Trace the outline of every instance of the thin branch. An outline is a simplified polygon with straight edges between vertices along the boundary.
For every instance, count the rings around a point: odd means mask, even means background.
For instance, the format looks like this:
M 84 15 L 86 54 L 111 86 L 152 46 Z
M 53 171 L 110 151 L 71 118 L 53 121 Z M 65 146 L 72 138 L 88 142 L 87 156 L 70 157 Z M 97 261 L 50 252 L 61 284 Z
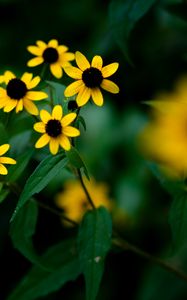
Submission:
M 82 187 L 87 197 L 87 199 L 89 203 L 93 209 L 97 209 L 96 208 L 92 199 L 84 183 L 80 169 L 77 169 L 78 177 L 80 181 Z
M 35 199 L 32 198 L 31 201 L 33 201 L 37 203 L 38 205 L 39 206 L 58 216 L 62 218 L 66 221 L 70 223 L 75 226 L 78 226 L 78 223 L 72 220 L 67 217 L 62 213 L 52 208 L 51 207 L 40 202 L 35 200 Z
M 118 237 L 113 239 L 113 244 L 124 250 L 129 250 L 133 252 L 146 259 L 147 259 L 163 268 L 172 273 L 173 273 L 180 278 L 187 282 L 187 274 L 173 266 L 169 263 L 148 253 L 133 245 L 121 238 Z

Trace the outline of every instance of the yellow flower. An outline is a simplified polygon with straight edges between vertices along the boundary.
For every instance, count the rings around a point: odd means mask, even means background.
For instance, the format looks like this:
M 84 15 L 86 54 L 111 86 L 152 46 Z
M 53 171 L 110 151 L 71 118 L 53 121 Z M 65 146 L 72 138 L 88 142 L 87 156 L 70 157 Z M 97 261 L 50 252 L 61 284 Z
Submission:
M 9 144 L 4 144 L 0 146 L 0 175 L 7 175 L 8 172 L 6 166 L 5 168 L 4 164 L 16 164 L 16 161 L 14 159 L 7 157 L 2 157 L 2 155 L 3 155 L 9 150 L 10 146 Z
M 163 94 L 159 97 L 157 101 L 150 101 L 150 105 L 152 106 L 153 110 L 153 118 L 151 122 L 146 126 L 144 130 L 140 136 L 141 147 L 144 152 L 149 158 L 157 161 L 161 165 L 163 170 L 172 177 L 183 177 L 183 178 L 187 176 L 187 85 L 185 84 L 186 80 L 182 80 L 177 86 L 176 90 L 172 93 L 167 93 Z
M 36 41 L 36 46 L 28 46 L 27 49 L 29 52 L 36 56 L 36 57 L 28 61 L 27 65 L 30 67 L 34 67 L 43 63 L 45 63 L 49 65 L 51 73 L 57 78 L 61 78 L 63 74 L 63 68 L 70 65 L 69 61 L 75 60 L 74 59 L 74 54 L 69 52 L 67 52 L 69 48 L 63 45 L 59 45 L 57 40 L 56 39 L 52 39 L 46 44 L 45 42 L 41 41 L 40 40 Z
M 63 191 L 58 194 L 55 199 L 55 202 L 58 207 L 64 210 L 64 215 L 70 219 L 74 221 L 79 223 L 81 221 L 84 214 L 87 210 L 92 209 L 87 199 L 84 191 L 79 181 L 75 180 L 70 180 L 65 183 Z M 110 211 L 112 208 L 112 202 L 109 198 L 108 193 L 109 193 L 108 188 L 105 183 L 98 183 L 92 178 L 90 182 L 84 178 L 84 182 L 86 182 L 86 186 L 89 192 L 96 207 L 98 207 L 102 205 L 106 207 Z M 67 226 L 71 226 L 71 224 L 62 218 L 62 222 Z
M 58 151 L 60 145 L 66 151 L 70 150 L 71 146 L 70 142 L 69 137 L 75 137 L 80 135 L 80 131 L 77 129 L 69 125 L 74 121 L 76 117 L 76 113 L 70 113 L 66 115 L 63 118 L 63 110 L 61 106 L 60 105 L 56 105 L 53 109 L 51 115 L 48 111 L 44 110 L 41 110 L 40 115 L 41 121 L 43 122 L 38 122 L 34 124 L 34 129 L 38 132 L 43 134 L 36 143 L 35 146 L 37 148 L 41 148 L 45 146 L 49 143 L 49 147 L 51 154 L 55 155 Z
M 33 78 L 33 74 L 27 72 L 22 75 L 21 79 L 17 78 L 12 72 L 8 71 L 6 71 L 3 77 L 6 84 L 6 89 L 0 87 L 0 109 L 2 109 L 3 107 L 4 112 L 9 112 L 13 110 L 15 107 L 17 113 L 21 111 L 22 111 L 24 107 L 30 114 L 34 115 L 38 115 L 38 110 L 36 106 L 32 101 L 36 101 L 44 99 L 48 97 L 49 96 L 45 93 L 40 91 L 29 91 L 34 88 L 38 85 L 40 81 L 40 77 L 38 76 L 37 76 Z
M 74 79 L 76 79 L 76 81 L 70 84 L 65 90 L 64 94 L 67 98 L 78 94 L 76 98 L 76 103 L 77 101 L 78 106 L 82 106 L 86 104 L 91 97 L 96 105 L 101 106 L 103 105 L 103 97 L 101 92 L 100 87 L 110 92 L 115 94 L 119 92 L 118 86 L 114 83 L 106 78 L 110 76 L 115 73 L 118 68 L 119 64 L 117 63 L 113 63 L 103 67 L 103 62 L 101 56 L 95 55 L 92 60 L 91 65 L 83 54 L 77 51 L 75 54 L 75 58 L 78 68 L 73 66 L 65 67 L 64 69 L 67 74 Z

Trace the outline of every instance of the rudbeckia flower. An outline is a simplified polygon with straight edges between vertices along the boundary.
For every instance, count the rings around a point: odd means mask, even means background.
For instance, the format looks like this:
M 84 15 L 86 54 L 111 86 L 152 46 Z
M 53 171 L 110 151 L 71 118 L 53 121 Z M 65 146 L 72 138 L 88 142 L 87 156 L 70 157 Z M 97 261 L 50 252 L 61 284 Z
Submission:
M 40 77 L 38 76 L 37 76 L 33 78 L 33 74 L 27 72 L 22 75 L 21 79 L 15 76 L 12 72 L 8 71 L 6 71 L 4 75 L 4 80 L 6 84 L 6 89 L 0 87 L 0 109 L 3 108 L 4 112 L 9 112 L 13 110 L 15 107 L 17 113 L 21 111 L 22 111 L 24 107 L 30 114 L 34 115 L 38 115 L 38 110 L 36 106 L 33 102 L 47 98 L 49 96 L 45 93 L 40 91 L 29 91 L 34 88 L 38 85 L 40 81 Z
M 7 157 L 2 157 L 2 155 L 3 155 L 9 150 L 10 146 L 9 144 L 4 144 L 0 146 L 0 175 L 7 175 L 8 172 L 6 166 L 5 168 L 4 164 L 16 164 L 16 161 L 14 159 Z
M 69 137 L 75 137 L 79 135 L 80 135 L 80 131 L 77 129 L 71 126 L 69 126 L 75 119 L 77 115 L 74 113 L 70 113 L 66 115 L 63 118 L 63 110 L 61 106 L 60 105 L 56 105 L 53 109 L 51 115 L 48 111 L 44 110 L 41 110 L 40 114 L 41 122 L 38 122 L 34 124 L 34 129 L 38 132 L 43 134 L 36 143 L 35 146 L 37 148 L 41 148 L 45 146 L 49 143 L 49 147 L 51 154 L 55 155 L 58 151 L 60 145 L 66 151 L 70 150 L 71 146 L 70 142 Z
M 68 180 L 65 184 L 63 191 L 58 194 L 55 198 L 56 205 L 64 211 L 64 215 L 70 219 L 74 221 L 79 223 L 82 219 L 82 218 L 86 211 L 93 209 L 90 205 L 79 181 L 75 180 Z M 89 192 L 96 207 L 105 206 L 110 212 L 113 207 L 113 203 L 109 197 L 109 191 L 108 186 L 104 183 L 97 183 L 93 178 L 89 181 L 84 178 L 84 181 Z M 62 218 L 62 222 L 67 226 L 71 226 L 71 224 Z
M 152 106 L 153 118 L 146 126 L 140 136 L 139 143 L 140 141 L 140 146 L 143 152 L 149 159 L 154 160 L 160 165 L 162 170 L 165 170 L 166 175 L 176 178 L 185 178 L 187 175 L 187 104 L 187 85 L 185 84 L 187 80 L 182 80 L 177 86 L 175 90 L 171 93 L 165 93 L 159 96 L 156 100 L 148 102 Z
M 111 75 L 115 73 L 118 68 L 119 64 L 115 62 L 103 67 L 103 61 L 101 57 L 97 55 L 93 57 L 91 64 L 89 62 L 83 54 L 77 51 L 75 54 L 75 58 L 78 68 L 73 66 L 65 67 L 64 69 L 67 74 L 74 79 L 76 79 L 76 81 L 72 83 L 66 88 L 64 93 L 65 97 L 69 97 L 73 96 L 77 94 L 76 101 L 78 106 L 82 106 L 86 104 L 91 97 L 96 105 L 101 106 L 103 105 L 103 97 L 100 88 L 115 94 L 119 92 L 118 86 L 114 83 L 106 78 L 110 77 Z
M 51 73 L 57 78 L 61 78 L 63 74 L 63 70 L 62 69 L 67 66 L 71 66 L 70 61 L 74 60 L 74 54 L 69 52 L 67 52 L 69 48 L 63 45 L 59 45 L 57 40 L 56 39 L 52 39 L 46 44 L 45 42 L 41 41 L 36 41 L 36 45 L 32 46 L 28 46 L 27 49 L 29 52 L 36 56 L 36 57 L 28 61 L 27 65 L 30 67 L 34 67 L 39 65 L 43 63 L 45 63 L 49 65 Z

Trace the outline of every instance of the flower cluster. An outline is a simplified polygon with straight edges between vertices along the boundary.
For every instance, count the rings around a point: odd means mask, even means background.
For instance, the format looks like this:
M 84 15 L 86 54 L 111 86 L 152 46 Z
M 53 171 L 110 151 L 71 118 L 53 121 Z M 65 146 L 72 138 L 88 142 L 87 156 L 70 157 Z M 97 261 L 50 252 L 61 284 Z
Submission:
M 61 79 L 64 71 L 67 75 L 76 80 L 67 87 L 62 95 L 62 101 L 65 96 L 68 103 L 68 98 L 76 95 L 75 102 L 77 106 L 74 113 L 70 111 L 64 114 L 63 101 L 57 105 L 54 104 L 50 96 L 46 91 L 41 89 L 41 84 L 47 86 L 47 82 L 43 78 L 44 75 L 36 76 L 29 72 L 26 72 L 21 76 L 16 75 L 9 70 L 5 71 L 0 77 L 0 108 L 6 113 L 13 111 L 19 113 L 24 110 L 31 115 L 33 115 L 37 121 L 33 126 L 34 130 L 42 135 L 35 144 L 35 148 L 41 148 L 49 144 L 49 151 L 54 155 L 58 153 L 60 147 L 67 151 L 71 149 L 72 138 L 79 136 L 80 132 L 76 124 L 76 120 L 81 107 L 87 103 L 91 97 L 94 103 L 99 106 L 103 106 L 103 96 L 100 89 L 101 88 L 115 94 L 119 92 L 118 86 L 107 78 L 116 72 L 118 68 L 118 63 L 113 63 L 103 67 L 103 61 L 101 57 L 97 55 L 93 57 L 91 64 L 83 54 L 78 51 L 75 54 L 68 51 L 68 47 L 60 44 L 55 38 L 46 43 L 40 40 L 36 41 L 36 45 L 31 45 L 26 48 L 35 57 L 30 59 L 27 64 L 28 67 L 34 67 L 43 64 L 43 68 L 41 74 L 44 74 L 47 66 L 52 74 L 56 79 Z M 35 103 L 43 100 L 46 105 L 46 100 L 51 106 L 51 112 L 44 108 L 40 110 Z M 6 174 L 6 169 L 0 162 L 0 174 Z M 1 158 L 2 162 L 9 163 L 13 163 L 13 160 L 6 158 Z M 72 60 L 75 60 L 78 67 L 72 66 Z

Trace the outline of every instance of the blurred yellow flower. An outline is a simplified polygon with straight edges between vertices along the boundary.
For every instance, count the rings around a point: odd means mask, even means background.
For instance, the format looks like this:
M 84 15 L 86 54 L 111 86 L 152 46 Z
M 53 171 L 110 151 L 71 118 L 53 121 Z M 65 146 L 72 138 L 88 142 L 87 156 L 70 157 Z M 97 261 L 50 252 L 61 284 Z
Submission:
M 78 50 L 75 54 L 75 59 L 78 67 L 69 66 L 64 68 L 65 72 L 72 78 L 77 80 L 72 83 L 65 89 L 64 93 L 65 97 L 69 97 L 73 96 L 77 94 L 76 101 L 78 106 L 82 106 L 86 104 L 91 96 L 94 103 L 99 106 L 103 106 L 103 97 L 101 92 L 100 87 L 107 91 L 115 94 L 119 92 L 119 87 L 115 83 L 105 78 L 109 77 L 117 71 L 119 64 L 115 62 L 103 67 L 103 61 L 101 57 L 97 55 L 93 57 L 91 65 L 85 56 L 81 53 Z
M 70 150 L 71 146 L 69 139 L 69 137 L 75 137 L 80 135 L 80 131 L 76 128 L 69 126 L 75 119 L 77 115 L 75 114 L 77 113 L 70 113 L 66 115 L 63 118 L 63 110 L 61 106 L 57 105 L 53 107 L 52 114 L 45 110 L 41 110 L 40 114 L 41 122 L 38 122 L 34 124 L 34 128 L 37 132 L 42 133 L 42 135 L 36 143 L 35 146 L 37 148 L 41 148 L 45 146 L 49 143 L 49 147 L 51 154 L 55 155 L 58 151 L 60 145 L 66 151 Z
M 159 163 L 169 176 L 183 178 L 187 176 L 187 79 L 184 78 L 178 83 L 174 92 L 162 94 L 156 101 L 150 101 L 148 104 L 152 105 L 153 111 L 153 118 L 151 122 L 147 125 L 143 131 L 140 136 L 140 146 L 145 154 L 151 159 L 152 159 Z
M 8 172 L 6 166 L 5 168 L 4 164 L 16 164 L 16 161 L 14 159 L 7 157 L 1 156 L 3 155 L 9 150 L 10 146 L 9 144 L 4 144 L 0 146 L 0 175 L 7 175 Z
M 56 205 L 64 211 L 64 215 L 70 219 L 76 222 L 81 222 L 82 218 L 86 211 L 92 209 L 87 199 L 84 191 L 79 181 L 77 180 L 70 180 L 65 183 L 63 191 L 58 194 L 55 199 Z M 92 178 L 90 182 L 84 178 L 84 181 L 91 197 L 96 207 L 105 206 L 110 212 L 112 209 L 112 202 L 109 198 L 109 193 L 107 185 L 103 183 L 98 183 Z M 62 218 L 62 222 L 67 226 L 71 226 L 71 224 Z
M 25 72 L 22 76 L 21 79 L 16 77 L 12 72 L 8 71 L 6 71 L 0 80 L 6 83 L 6 89 L 0 87 L 0 109 L 2 109 L 3 107 L 4 112 L 9 112 L 13 110 L 15 107 L 16 113 L 22 111 L 24 107 L 27 111 L 27 112 L 33 115 L 38 115 L 39 112 L 37 107 L 36 106 L 33 102 L 34 101 L 38 101 L 46 98 L 49 96 L 45 93 L 40 91 L 29 91 L 34 88 L 38 85 L 40 81 L 40 77 L 38 76 L 37 76 L 33 78 L 33 74 Z
M 61 78 L 63 75 L 63 71 L 62 69 L 67 66 L 71 66 L 70 61 L 74 60 L 74 54 L 69 52 L 67 52 L 69 48 L 63 45 L 59 45 L 57 40 L 56 39 L 52 39 L 47 44 L 44 42 L 40 40 L 36 41 L 36 45 L 28 46 L 27 49 L 29 52 L 36 56 L 36 57 L 28 61 L 27 65 L 30 67 L 34 67 L 43 63 L 45 63 L 49 65 L 51 73 L 57 78 Z

